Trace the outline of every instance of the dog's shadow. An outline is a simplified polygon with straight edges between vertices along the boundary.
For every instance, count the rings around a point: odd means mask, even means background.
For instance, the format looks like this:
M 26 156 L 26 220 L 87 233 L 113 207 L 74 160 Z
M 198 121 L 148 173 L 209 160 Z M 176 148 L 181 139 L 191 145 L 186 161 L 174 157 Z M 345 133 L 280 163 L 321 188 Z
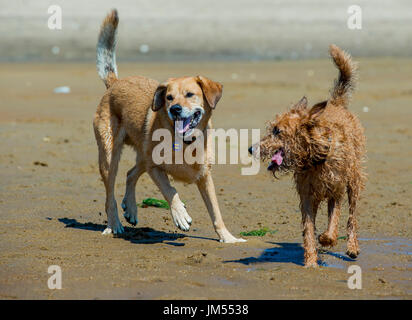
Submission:
M 137 244 L 148 244 L 163 243 L 175 246 L 184 246 L 184 243 L 178 242 L 174 242 L 178 239 L 183 238 L 188 236 L 180 233 L 172 233 L 160 231 L 148 227 L 138 228 L 124 227 L 124 233 L 120 235 L 116 236 L 116 238 L 120 238 Z M 66 228 L 72 228 L 93 231 L 102 232 L 107 227 L 102 224 L 98 224 L 90 222 L 84 223 L 79 222 L 75 219 L 65 218 L 59 218 L 58 221 L 64 223 Z
M 239 263 L 246 265 L 249 265 L 261 263 L 292 263 L 300 266 L 304 266 L 304 250 L 301 243 L 283 243 L 269 242 L 269 243 L 277 245 L 277 247 L 265 249 L 260 256 L 256 257 L 250 257 L 234 260 L 223 261 L 226 263 L 232 262 Z M 348 257 L 325 250 L 322 250 L 322 254 L 326 254 L 345 261 L 356 261 Z M 320 259 L 319 258 L 318 264 L 322 266 L 327 266 L 329 265 Z
M 232 262 L 241 263 L 245 265 L 249 265 L 253 264 L 262 263 L 274 262 L 281 263 L 293 263 L 302 266 L 304 261 L 303 258 L 304 251 L 300 243 L 272 243 L 280 246 L 266 249 L 262 252 L 260 256 L 256 257 L 249 257 L 236 260 L 232 260 L 224 261 L 226 263 Z

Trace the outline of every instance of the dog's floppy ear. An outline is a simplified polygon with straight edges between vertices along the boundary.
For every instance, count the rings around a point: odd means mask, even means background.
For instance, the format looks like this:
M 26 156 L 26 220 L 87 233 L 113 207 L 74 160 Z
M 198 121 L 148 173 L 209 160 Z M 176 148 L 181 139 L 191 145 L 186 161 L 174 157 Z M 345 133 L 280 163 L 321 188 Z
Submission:
M 196 79 L 197 82 L 200 86 L 203 92 L 205 98 L 210 107 L 210 108 L 214 109 L 216 106 L 222 95 L 222 93 L 223 85 L 217 82 L 215 82 L 205 77 L 201 76 L 197 76 Z
M 315 119 L 322 114 L 325 109 L 327 105 L 327 101 L 323 101 L 323 102 L 318 103 L 313 106 L 309 111 L 309 118 L 311 119 Z
M 153 111 L 157 111 L 162 108 L 165 104 L 165 96 L 167 87 L 167 83 L 161 83 L 157 88 L 155 92 L 152 105 L 152 109 Z
M 295 104 L 292 109 L 297 110 L 305 110 L 307 108 L 307 104 L 308 102 L 306 97 L 304 96 L 303 96 L 300 101 Z

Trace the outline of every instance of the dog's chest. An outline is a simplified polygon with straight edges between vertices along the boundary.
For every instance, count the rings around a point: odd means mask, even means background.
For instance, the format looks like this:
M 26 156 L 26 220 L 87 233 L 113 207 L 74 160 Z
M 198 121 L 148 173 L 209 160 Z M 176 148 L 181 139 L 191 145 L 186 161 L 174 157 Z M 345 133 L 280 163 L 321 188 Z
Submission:
M 170 175 L 175 179 L 184 182 L 188 183 L 192 183 L 196 182 L 199 178 L 205 174 L 207 166 L 199 164 L 195 164 L 191 165 L 185 163 L 181 164 L 163 164 L 162 166 L 164 171 Z

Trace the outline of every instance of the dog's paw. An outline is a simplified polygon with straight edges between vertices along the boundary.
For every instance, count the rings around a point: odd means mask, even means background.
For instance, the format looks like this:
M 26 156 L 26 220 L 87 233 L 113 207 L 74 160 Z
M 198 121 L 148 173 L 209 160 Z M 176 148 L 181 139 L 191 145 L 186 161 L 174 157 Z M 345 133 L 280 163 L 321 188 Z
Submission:
M 112 229 L 108 227 L 106 228 L 105 229 L 102 233 L 102 235 L 107 235 L 112 234 Z
M 109 226 L 102 232 L 102 235 L 107 235 L 111 234 L 115 235 L 119 235 L 123 233 L 124 233 L 124 229 L 120 222 L 113 228 Z
M 232 235 L 228 230 L 224 230 L 223 232 L 218 232 L 220 239 L 219 241 L 223 243 L 237 243 L 246 242 L 247 240 L 241 238 L 237 238 Z
M 247 240 L 242 238 L 237 238 L 232 236 L 231 238 L 220 239 L 219 241 L 222 243 L 238 243 L 247 242 Z
M 192 222 L 192 219 L 188 214 L 185 208 L 185 205 L 180 201 L 175 202 L 177 203 L 172 204 L 171 211 L 172 217 L 174 222 L 177 227 L 183 231 L 188 231 Z
M 346 253 L 350 258 L 355 259 L 356 259 L 359 254 L 360 254 L 360 250 L 359 249 L 357 250 L 349 250 L 349 248 L 346 252 Z
M 336 245 L 337 243 L 337 239 L 332 239 L 326 232 L 319 235 L 318 240 L 320 244 L 324 247 L 332 247 Z
M 304 259 L 304 267 L 307 268 L 317 268 L 319 267 L 318 262 L 318 257 L 316 252 L 305 252 Z
M 319 267 L 318 263 L 316 262 L 312 262 L 308 263 L 305 263 L 304 268 L 309 268 L 307 269 L 311 268 L 315 269 Z
M 134 226 L 138 223 L 137 214 L 137 208 L 136 204 L 129 204 L 125 203 L 128 201 L 123 200 L 121 206 L 124 212 L 123 217 L 124 215 L 124 217 L 128 223 Z
M 346 253 L 350 258 L 355 259 L 360 253 L 359 244 L 357 239 L 349 237 L 349 239 L 347 243 L 347 249 Z

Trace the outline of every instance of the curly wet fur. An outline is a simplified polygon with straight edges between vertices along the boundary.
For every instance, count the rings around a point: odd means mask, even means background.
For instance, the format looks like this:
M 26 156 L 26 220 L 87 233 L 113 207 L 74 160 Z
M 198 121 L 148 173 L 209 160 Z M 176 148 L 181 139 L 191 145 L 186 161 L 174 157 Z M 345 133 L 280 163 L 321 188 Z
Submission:
M 263 160 L 270 160 L 275 153 L 282 149 L 284 162 L 280 165 L 273 168 L 273 173 L 292 171 L 297 190 L 300 197 L 300 205 L 304 230 L 305 266 L 317 266 L 317 259 L 315 233 L 315 221 L 317 209 L 322 201 L 327 200 L 329 222 L 327 231 L 319 236 L 319 243 L 324 246 L 332 246 L 336 244 L 338 234 L 337 230 L 341 204 L 347 191 L 349 202 L 349 218 L 347 227 L 348 239 L 348 247 L 347 254 L 354 259 L 359 253 L 359 247 L 356 234 L 357 230 L 356 205 L 361 191 L 364 187 L 366 178 L 363 166 L 366 151 L 364 131 L 358 118 L 347 109 L 355 83 L 355 66 L 352 62 L 350 56 L 336 46 L 331 46 L 330 53 L 340 73 L 329 99 L 307 109 L 307 98 L 303 98 L 287 112 L 277 117 L 267 125 L 267 133 L 260 142 L 260 155 Z

